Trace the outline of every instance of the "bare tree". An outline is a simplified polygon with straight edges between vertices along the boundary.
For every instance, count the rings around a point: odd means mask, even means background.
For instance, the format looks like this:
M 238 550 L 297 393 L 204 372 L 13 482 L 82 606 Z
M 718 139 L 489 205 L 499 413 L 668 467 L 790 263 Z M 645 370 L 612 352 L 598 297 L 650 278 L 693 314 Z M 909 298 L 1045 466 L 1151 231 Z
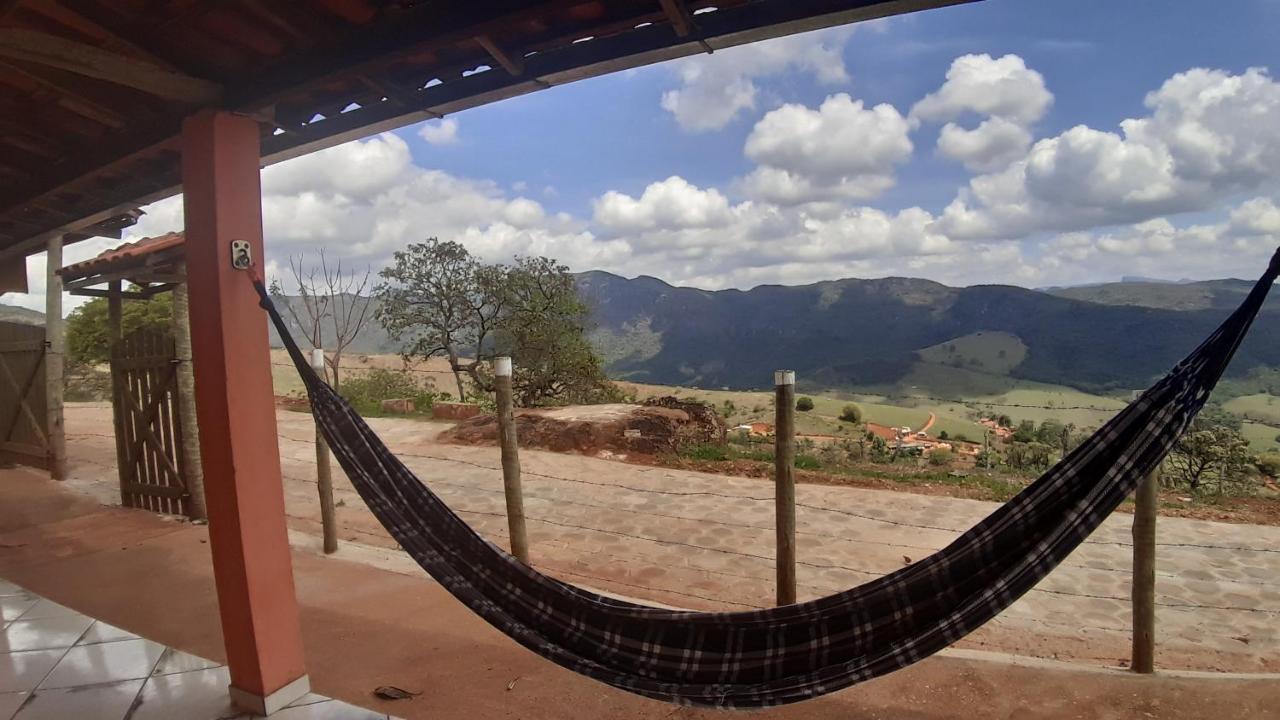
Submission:
M 371 288 L 372 273 L 367 267 L 363 274 L 345 269 L 340 259 L 331 265 L 322 248 L 318 263 L 307 264 L 305 255 L 289 258 L 289 266 L 299 293 L 297 304 L 290 298 L 285 298 L 284 304 L 297 324 L 301 327 L 314 348 L 327 348 L 326 365 L 330 382 L 336 388 L 340 387 L 340 372 L 342 356 L 370 318 L 370 299 L 367 294 Z M 278 280 L 272 282 L 271 293 L 278 297 L 284 297 Z

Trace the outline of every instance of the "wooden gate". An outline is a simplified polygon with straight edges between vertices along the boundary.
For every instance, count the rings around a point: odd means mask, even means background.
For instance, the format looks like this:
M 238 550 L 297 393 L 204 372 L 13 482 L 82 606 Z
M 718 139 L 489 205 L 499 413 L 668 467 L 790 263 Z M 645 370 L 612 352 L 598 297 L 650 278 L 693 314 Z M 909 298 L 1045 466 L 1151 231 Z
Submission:
M 49 465 L 45 367 L 45 331 L 44 327 L 12 323 L 0 323 L 0 461 L 20 463 L 47 469 Z
M 149 331 L 136 331 L 118 343 L 112 353 L 113 402 L 122 504 L 157 512 L 186 515 L 189 511 L 190 496 L 180 467 L 186 467 L 182 457 L 182 426 L 177 407 L 176 355 L 173 338 Z

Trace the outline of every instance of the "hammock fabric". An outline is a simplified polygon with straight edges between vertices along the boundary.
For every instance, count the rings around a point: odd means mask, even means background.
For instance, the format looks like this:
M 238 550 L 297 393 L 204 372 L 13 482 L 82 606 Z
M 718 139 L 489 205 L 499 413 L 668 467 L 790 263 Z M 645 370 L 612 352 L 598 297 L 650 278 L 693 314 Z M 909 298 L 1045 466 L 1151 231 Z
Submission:
M 260 281 L 253 283 L 307 387 L 318 426 L 361 497 L 390 534 L 424 569 L 463 604 L 529 650 L 564 667 L 626 691 L 678 704 L 738 708 L 774 706 L 809 699 L 906 667 L 959 640 L 1004 610 L 1064 560 L 1159 464 L 1205 402 L 1254 319 L 1280 269 L 1279 250 L 1269 268 L 1240 307 L 1187 358 L 1035 482 L 936 554 L 868 583 L 822 599 L 757 611 L 706 613 L 650 607 L 599 595 L 552 578 L 522 563 L 478 535 L 386 448 L 360 416 L 309 367 Z

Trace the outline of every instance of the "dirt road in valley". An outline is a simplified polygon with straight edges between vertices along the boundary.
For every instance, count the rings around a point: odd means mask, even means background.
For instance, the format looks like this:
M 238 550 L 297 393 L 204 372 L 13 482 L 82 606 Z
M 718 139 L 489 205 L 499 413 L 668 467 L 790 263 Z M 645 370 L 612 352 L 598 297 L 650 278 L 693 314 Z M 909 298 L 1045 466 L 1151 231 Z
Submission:
M 671 605 L 701 609 L 743 609 L 770 605 L 773 592 L 773 507 L 771 482 L 628 464 L 577 456 L 522 450 L 525 497 L 533 562 L 541 569 L 575 583 Z M 1158 665 L 1163 668 L 1253 672 L 1280 672 L 1280 528 L 1161 517 L 1158 554 Z M 991 511 L 993 503 L 855 488 L 803 485 L 797 489 L 800 599 L 818 597 L 865 582 L 934 552 Z M 990 624 L 961 641 L 960 647 L 1116 666 L 1127 662 L 1129 652 L 1130 516 L 1116 514 L 1051 575 Z M 500 467 L 496 448 L 447 446 L 433 441 L 442 425 L 384 417 L 370 423 L 392 449 L 479 532 L 505 546 L 506 528 Z M 104 405 L 69 405 L 67 419 L 73 486 L 107 503 L 117 503 L 109 407 Z M 320 531 L 314 479 L 313 425 L 307 414 L 280 411 L 279 422 L 289 524 L 294 531 L 316 536 Z M 385 548 L 396 547 L 341 475 L 336 487 L 341 540 Z

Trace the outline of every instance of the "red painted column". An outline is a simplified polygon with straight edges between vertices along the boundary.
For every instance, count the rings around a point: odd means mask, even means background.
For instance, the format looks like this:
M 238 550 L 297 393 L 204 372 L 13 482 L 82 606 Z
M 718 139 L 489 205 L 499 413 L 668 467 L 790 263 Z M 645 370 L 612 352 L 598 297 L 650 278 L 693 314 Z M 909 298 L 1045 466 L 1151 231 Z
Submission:
M 205 109 L 184 121 L 182 163 L 188 279 L 197 409 L 213 565 L 234 701 L 245 709 L 266 714 L 298 698 L 308 690 L 287 533 L 266 319 L 246 272 L 231 268 L 230 247 L 232 240 L 248 240 L 256 267 L 263 263 L 258 124 L 250 118 Z

